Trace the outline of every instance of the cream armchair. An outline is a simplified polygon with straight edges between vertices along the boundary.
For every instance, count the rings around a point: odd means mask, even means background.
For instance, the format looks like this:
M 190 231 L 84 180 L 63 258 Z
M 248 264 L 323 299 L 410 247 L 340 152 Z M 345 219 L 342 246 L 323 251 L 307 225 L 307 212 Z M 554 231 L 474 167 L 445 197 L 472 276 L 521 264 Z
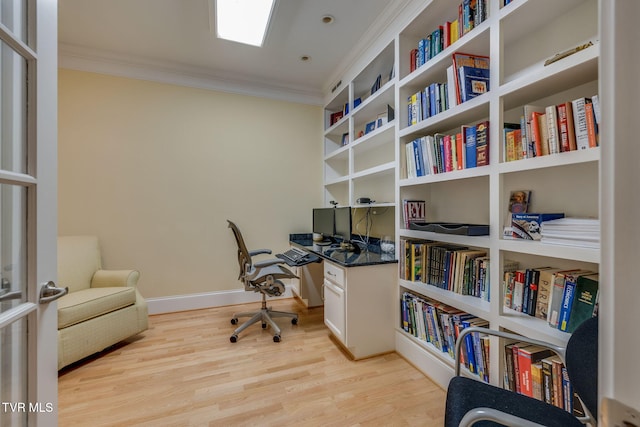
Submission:
M 58 300 L 58 369 L 84 358 L 141 332 L 148 328 L 148 312 L 146 302 L 139 293 L 136 287 L 140 272 L 133 270 L 103 270 L 97 236 L 59 236 L 58 241 L 58 286 L 69 288 L 69 293 Z

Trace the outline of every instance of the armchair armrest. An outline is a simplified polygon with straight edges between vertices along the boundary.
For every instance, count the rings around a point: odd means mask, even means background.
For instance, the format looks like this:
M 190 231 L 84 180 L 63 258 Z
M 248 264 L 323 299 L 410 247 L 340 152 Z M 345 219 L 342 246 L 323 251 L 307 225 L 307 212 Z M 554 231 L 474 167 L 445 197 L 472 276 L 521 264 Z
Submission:
M 124 286 L 136 287 L 140 273 L 136 270 L 97 270 L 94 274 L 91 281 L 91 288 L 110 287 L 126 287 Z
M 456 368 L 455 373 L 456 377 L 460 375 L 460 353 L 464 337 L 469 334 L 476 332 L 508 339 L 511 339 L 545 347 L 551 349 L 559 355 L 563 363 L 565 363 L 565 356 L 566 348 L 543 341 L 530 338 L 522 335 L 500 331 L 482 327 L 469 327 L 471 328 L 466 328 L 461 331 L 455 343 L 455 352 L 454 352 Z
M 483 407 L 481 408 L 476 408 L 467 412 L 460 422 L 459 427 L 470 427 L 479 421 L 492 421 L 510 427 L 545 427 L 542 425 L 496 409 Z

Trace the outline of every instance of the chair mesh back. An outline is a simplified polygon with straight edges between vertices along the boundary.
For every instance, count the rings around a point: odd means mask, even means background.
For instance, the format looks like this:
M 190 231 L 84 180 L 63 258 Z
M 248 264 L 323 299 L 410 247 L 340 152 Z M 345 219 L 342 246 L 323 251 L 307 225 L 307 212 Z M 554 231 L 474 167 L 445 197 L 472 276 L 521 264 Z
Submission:
M 245 244 L 241 233 L 237 226 L 231 221 L 227 220 L 229 224 L 228 223 L 228 227 L 232 229 L 235 238 L 238 246 L 238 260 L 240 271 L 239 275 L 239 279 L 243 277 L 246 273 L 246 269 L 251 266 L 252 261 L 247 248 Z
M 571 383 L 574 389 L 583 401 L 592 415 L 597 419 L 598 399 L 598 318 L 594 317 L 583 322 L 573 333 L 568 342 L 566 350 L 566 366 Z

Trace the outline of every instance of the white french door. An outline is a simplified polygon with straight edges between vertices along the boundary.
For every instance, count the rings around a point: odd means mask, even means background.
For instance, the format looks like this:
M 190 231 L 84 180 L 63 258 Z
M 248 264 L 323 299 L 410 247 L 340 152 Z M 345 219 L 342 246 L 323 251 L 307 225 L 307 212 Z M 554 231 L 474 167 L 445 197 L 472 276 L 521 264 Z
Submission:
M 0 5 L 0 426 L 57 426 L 57 318 L 55 298 L 62 293 L 51 281 L 56 278 L 57 189 L 57 0 L 1 0 Z

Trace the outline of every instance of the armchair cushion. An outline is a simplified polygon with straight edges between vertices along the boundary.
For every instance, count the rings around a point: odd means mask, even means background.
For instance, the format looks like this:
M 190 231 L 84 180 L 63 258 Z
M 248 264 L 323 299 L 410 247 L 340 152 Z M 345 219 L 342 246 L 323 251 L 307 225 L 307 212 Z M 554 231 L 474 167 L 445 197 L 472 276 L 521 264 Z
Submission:
M 94 274 L 91 283 L 91 288 L 112 287 L 118 287 L 127 286 L 132 287 L 136 286 L 140 273 L 136 270 L 97 270 Z
M 62 329 L 70 326 L 120 309 L 136 303 L 136 293 L 134 287 L 103 287 L 86 289 L 70 293 L 66 295 L 58 300 L 58 329 Z

